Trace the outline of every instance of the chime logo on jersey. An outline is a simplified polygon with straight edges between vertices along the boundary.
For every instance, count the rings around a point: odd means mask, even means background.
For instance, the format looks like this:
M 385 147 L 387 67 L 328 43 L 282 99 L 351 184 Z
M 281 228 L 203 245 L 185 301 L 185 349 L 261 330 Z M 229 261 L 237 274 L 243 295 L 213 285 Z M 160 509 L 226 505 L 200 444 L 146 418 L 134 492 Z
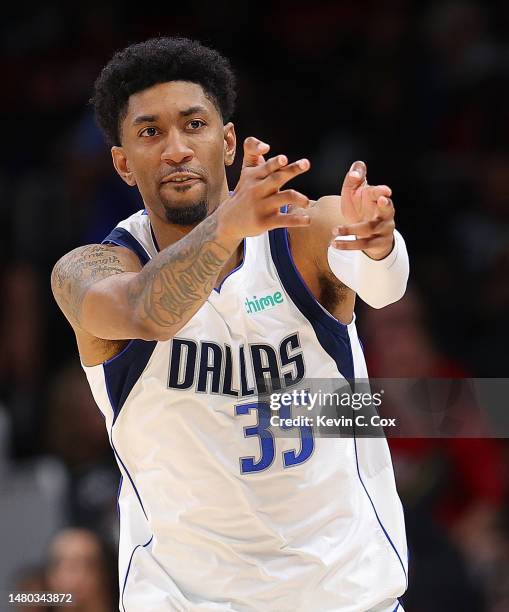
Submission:
M 265 343 L 251 343 L 246 347 L 242 344 L 233 348 L 229 345 L 210 341 L 197 342 L 190 339 L 172 338 L 168 384 L 168 388 L 178 390 L 188 390 L 192 388 L 197 392 L 242 397 L 268 393 L 295 384 L 304 377 L 305 370 L 304 359 L 298 332 L 295 332 L 281 340 L 278 347 Z M 254 385 L 248 381 L 255 381 Z
M 254 314 L 254 313 L 273 308 L 282 303 L 284 299 L 282 293 L 279 291 L 275 291 L 274 293 L 263 296 L 262 297 L 252 296 L 252 298 L 246 298 L 244 303 L 247 314 Z

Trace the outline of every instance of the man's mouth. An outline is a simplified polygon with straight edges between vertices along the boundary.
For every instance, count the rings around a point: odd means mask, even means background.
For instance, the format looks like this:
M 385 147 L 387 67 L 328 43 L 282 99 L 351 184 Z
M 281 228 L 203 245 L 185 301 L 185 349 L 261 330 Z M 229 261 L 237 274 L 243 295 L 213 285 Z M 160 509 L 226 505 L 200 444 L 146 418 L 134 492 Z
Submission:
M 175 173 L 166 178 L 162 181 L 163 183 L 182 184 L 198 181 L 201 181 L 202 179 L 199 175 L 188 173 Z

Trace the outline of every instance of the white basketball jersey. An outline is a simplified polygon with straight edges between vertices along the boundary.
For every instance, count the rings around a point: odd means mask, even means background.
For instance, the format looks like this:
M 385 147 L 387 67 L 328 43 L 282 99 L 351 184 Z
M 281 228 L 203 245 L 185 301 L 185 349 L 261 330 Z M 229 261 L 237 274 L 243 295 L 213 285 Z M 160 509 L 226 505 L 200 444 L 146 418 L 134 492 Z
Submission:
M 285 228 L 244 240 L 244 258 L 171 341 L 132 340 L 120 354 L 101 365 L 84 368 L 97 404 L 104 415 L 110 439 L 122 476 L 119 494 L 120 532 L 119 559 L 121 612 L 220 611 L 253 612 L 402 611 L 397 599 L 407 586 L 407 553 L 403 514 L 386 439 L 338 438 L 274 438 L 256 401 L 257 387 L 266 375 L 291 382 L 303 377 L 333 380 L 368 376 L 354 321 L 348 325 L 341 324 L 314 299 L 294 265 Z M 143 265 L 158 252 L 147 212 L 140 211 L 119 224 L 104 242 L 125 246 L 137 253 Z

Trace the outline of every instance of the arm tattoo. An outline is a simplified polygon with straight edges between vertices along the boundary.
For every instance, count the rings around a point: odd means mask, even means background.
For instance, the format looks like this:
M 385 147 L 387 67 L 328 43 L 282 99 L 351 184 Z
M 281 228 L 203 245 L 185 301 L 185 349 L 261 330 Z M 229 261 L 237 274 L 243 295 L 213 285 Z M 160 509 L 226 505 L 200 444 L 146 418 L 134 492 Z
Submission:
M 91 246 L 80 247 L 72 251 L 60 259 L 55 266 L 52 273 L 51 284 L 56 298 L 66 313 L 79 325 L 81 316 L 81 307 L 88 288 L 97 281 L 112 275 L 125 272 L 122 263 L 113 247 L 105 245 L 89 245 Z
M 187 235 L 176 243 L 166 248 L 144 267 L 135 280 L 130 291 L 129 298 L 132 304 L 138 306 L 142 318 L 147 319 L 161 327 L 168 328 L 185 324 L 201 306 L 209 295 L 221 270 L 232 254 L 229 250 L 217 242 L 218 232 L 216 215 L 212 214 L 202 222 Z
M 212 214 L 176 243 L 163 250 L 140 270 L 128 284 L 127 295 L 128 302 L 136 318 L 149 322 L 151 327 L 170 329 L 184 325 L 202 305 L 209 295 L 221 270 L 233 252 L 218 242 L 218 230 L 217 215 Z M 91 285 L 104 278 L 129 271 L 112 246 L 104 245 L 89 245 L 70 252 L 58 261 L 52 273 L 52 287 L 56 298 L 62 309 L 73 322 L 81 326 L 81 311 L 84 298 Z

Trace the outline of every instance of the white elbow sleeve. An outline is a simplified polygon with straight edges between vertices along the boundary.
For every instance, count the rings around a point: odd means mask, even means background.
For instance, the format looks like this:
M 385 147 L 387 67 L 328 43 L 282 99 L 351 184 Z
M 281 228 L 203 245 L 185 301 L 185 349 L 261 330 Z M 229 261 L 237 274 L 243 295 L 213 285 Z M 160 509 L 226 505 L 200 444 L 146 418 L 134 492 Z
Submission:
M 399 232 L 394 230 L 394 247 L 390 254 L 381 260 L 374 260 L 370 258 L 362 251 L 344 251 L 328 247 L 328 262 L 331 270 L 338 279 L 357 293 L 362 300 L 374 308 L 381 308 L 399 300 L 405 292 L 409 274 L 409 261 L 405 241 Z

